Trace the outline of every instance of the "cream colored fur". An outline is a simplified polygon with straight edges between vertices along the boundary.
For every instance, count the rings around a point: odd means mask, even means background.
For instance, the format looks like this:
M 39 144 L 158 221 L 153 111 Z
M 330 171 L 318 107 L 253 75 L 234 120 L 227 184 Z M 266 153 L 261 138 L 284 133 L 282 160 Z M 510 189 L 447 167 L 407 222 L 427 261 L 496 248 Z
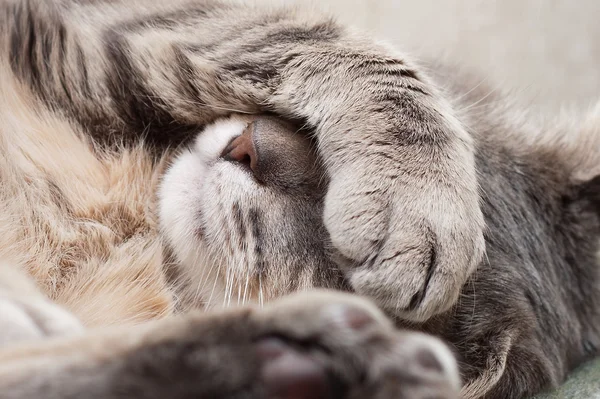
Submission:
M 5 65 L 0 65 L 0 155 L 0 257 L 4 262 L 18 265 L 32 276 L 45 295 L 74 314 L 88 327 L 140 322 L 169 315 L 174 310 L 174 295 L 162 272 L 163 258 L 161 242 L 158 238 L 154 206 L 156 189 L 164 160 L 154 166 L 148 153 L 140 148 L 116 153 L 97 153 L 89 142 L 81 137 L 68 122 L 55 113 L 46 112 L 24 87 L 17 84 Z M 55 195 L 63 196 L 58 202 Z

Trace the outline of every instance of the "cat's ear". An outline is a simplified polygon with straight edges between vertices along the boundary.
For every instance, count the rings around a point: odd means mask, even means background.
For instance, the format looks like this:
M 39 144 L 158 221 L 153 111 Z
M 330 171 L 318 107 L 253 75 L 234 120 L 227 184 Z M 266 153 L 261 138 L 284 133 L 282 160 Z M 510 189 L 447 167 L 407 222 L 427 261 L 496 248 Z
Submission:
M 571 170 L 571 178 L 577 180 L 574 189 L 572 198 L 573 204 L 585 212 L 590 212 L 600 218 L 600 100 L 582 120 L 578 129 L 570 135 L 564 135 L 571 138 L 566 140 L 568 145 L 563 147 L 561 152 L 565 157 Z M 570 149 L 573 151 L 566 151 Z
M 574 188 L 574 192 L 570 199 L 571 204 L 576 206 L 580 211 L 591 212 L 599 217 L 600 217 L 600 174 L 588 180 L 577 184 Z
M 555 134 L 550 134 L 550 147 L 556 148 L 559 156 L 563 161 L 571 176 L 571 178 L 577 181 L 588 182 L 587 186 L 591 189 L 593 180 L 600 174 L 600 100 L 595 107 L 594 107 L 581 118 L 576 114 L 567 116 L 563 123 L 564 129 L 557 129 Z M 582 187 L 586 186 L 585 182 Z

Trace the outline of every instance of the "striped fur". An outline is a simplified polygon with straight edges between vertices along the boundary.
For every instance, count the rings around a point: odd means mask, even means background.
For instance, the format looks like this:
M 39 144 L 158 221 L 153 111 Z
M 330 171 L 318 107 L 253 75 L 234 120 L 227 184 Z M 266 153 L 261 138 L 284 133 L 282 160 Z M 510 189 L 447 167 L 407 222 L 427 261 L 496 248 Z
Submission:
M 124 1 L 82 3 L 27 0 L 5 2 L 5 21 L 1 21 L 12 71 L 43 100 L 75 120 L 99 142 L 112 144 L 143 136 L 158 147 L 181 140 L 206 123 L 231 112 L 273 112 L 300 121 L 315 132 L 319 152 L 332 179 L 324 207 L 325 224 L 336 249 L 355 263 L 376 262 L 389 269 L 401 265 L 407 271 L 402 294 L 378 297 L 377 292 L 356 283 L 354 289 L 377 299 L 381 306 L 415 320 L 422 320 L 447 309 L 458 297 L 461 286 L 474 269 L 483 252 L 483 221 L 479 208 L 472 140 L 425 74 L 417 71 L 410 61 L 381 45 L 359 38 L 328 19 L 300 9 L 266 9 L 215 1 L 136 2 Z M 442 277 L 449 272 L 457 277 L 451 281 Z M 356 191 L 359 186 L 371 195 L 367 197 Z M 437 254 L 435 265 L 429 261 L 433 252 Z
M 261 398 L 277 390 L 309 385 L 306 397 L 323 396 L 329 388 L 342 398 L 386 398 L 457 397 L 456 361 L 437 339 L 416 333 L 395 331 L 373 306 L 347 295 L 317 294 L 284 300 L 269 306 L 156 321 L 188 308 L 209 308 L 247 302 L 269 302 L 294 291 L 318 287 L 340 289 L 366 295 L 402 325 L 441 336 L 454 350 L 466 383 L 461 394 L 467 398 L 521 397 L 557 384 L 572 367 L 598 350 L 597 302 L 598 172 L 599 122 L 597 112 L 585 123 L 553 124 L 551 130 L 517 117 L 503 97 L 486 99 L 475 112 L 461 111 L 482 98 L 465 77 L 429 76 L 404 56 L 349 30 L 327 17 L 303 8 L 268 8 L 214 0 L 2 0 L 0 4 L 0 309 L 13 330 L 1 336 L 0 345 L 15 347 L 0 351 L 0 398 L 63 397 L 116 398 L 123 394 L 143 398 Z M 245 128 L 250 114 L 273 113 L 303 127 L 301 135 L 280 122 L 267 126 L 260 152 L 271 164 L 262 167 L 259 179 L 220 157 L 228 142 Z M 497 282 L 517 287 L 541 274 L 539 284 L 518 293 Z M 91 333 L 87 328 L 116 326 L 121 327 Z M 39 340 L 54 335 L 74 335 L 60 340 Z M 559 220 L 564 224 L 559 230 L 548 229 Z M 543 237 L 554 245 L 539 243 L 534 237 Z M 284 358 L 296 367 L 280 367 Z

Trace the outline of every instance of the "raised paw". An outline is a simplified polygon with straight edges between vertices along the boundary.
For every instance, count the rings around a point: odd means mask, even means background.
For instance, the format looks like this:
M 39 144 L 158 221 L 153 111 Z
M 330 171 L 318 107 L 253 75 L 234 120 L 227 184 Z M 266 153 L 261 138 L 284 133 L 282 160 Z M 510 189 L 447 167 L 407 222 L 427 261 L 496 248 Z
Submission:
M 265 397 L 271 399 L 307 399 L 344 398 L 355 399 L 450 398 L 458 397 L 459 381 L 456 364 L 449 350 L 437 339 L 417 333 L 396 330 L 380 311 L 366 301 L 352 296 L 327 293 L 312 293 L 295 295 L 275 303 L 257 315 L 264 335 L 257 341 L 255 349 L 261 365 L 260 380 Z
M 381 162 L 375 157 L 372 163 L 346 167 L 333 175 L 325 203 L 324 220 L 334 246 L 338 251 L 339 264 L 344 268 L 351 286 L 359 294 L 371 297 L 381 307 L 391 314 L 408 320 L 420 322 L 445 311 L 454 305 L 464 284 L 480 262 L 484 251 L 483 220 L 478 201 L 477 184 L 473 176 L 454 162 L 448 161 L 446 165 L 437 165 L 442 171 L 428 170 L 427 163 L 420 164 L 413 154 L 398 153 L 393 158 L 401 157 L 406 166 L 386 158 Z M 450 180 L 447 175 L 457 176 Z

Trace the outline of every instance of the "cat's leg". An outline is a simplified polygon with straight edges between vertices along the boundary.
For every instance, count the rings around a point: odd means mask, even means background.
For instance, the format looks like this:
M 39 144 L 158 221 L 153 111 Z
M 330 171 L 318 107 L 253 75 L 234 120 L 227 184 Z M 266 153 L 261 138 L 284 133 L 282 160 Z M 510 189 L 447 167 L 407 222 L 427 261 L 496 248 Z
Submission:
M 424 320 L 451 307 L 458 298 L 461 287 L 483 257 L 483 217 L 480 208 L 472 139 L 444 98 L 423 72 L 403 55 L 351 31 L 324 16 L 304 9 L 259 7 L 214 1 L 131 2 L 127 1 L 53 2 L 33 0 L 26 2 L 8 1 L 1 26 L 10 38 L 12 70 L 53 106 L 61 105 L 98 138 L 143 137 L 161 143 L 233 111 L 254 113 L 269 111 L 301 121 L 314 130 L 320 154 L 332 180 L 325 201 L 324 219 L 333 244 L 347 261 L 348 280 L 357 292 L 373 297 L 379 305 L 400 316 L 414 320 Z
M 400 332 L 375 308 L 357 297 L 335 293 L 309 293 L 282 299 L 262 309 L 250 308 L 235 309 L 219 314 L 199 314 L 167 320 L 141 327 L 109 331 L 76 339 L 57 341 L 51 344 L 0 352 L 0 399 L 13 399 L 43 397 L 49 399 L 85 397 L 90 399 L 132 397 L 140 399 L 162 398 L 285 399 L 342 398 L 354 399 L 457 398 L 459 381 L 455 362 L 449 350 L 439 340 L 418 333 Z
M 0 260 L 0 348 L 10 346 L 20 342 L 25 342 L 48 337 L 79 334 L 82 330 L 82 326 L 74 316 L 45 298 L 30 279 L 21 270 L 9 263 Z

